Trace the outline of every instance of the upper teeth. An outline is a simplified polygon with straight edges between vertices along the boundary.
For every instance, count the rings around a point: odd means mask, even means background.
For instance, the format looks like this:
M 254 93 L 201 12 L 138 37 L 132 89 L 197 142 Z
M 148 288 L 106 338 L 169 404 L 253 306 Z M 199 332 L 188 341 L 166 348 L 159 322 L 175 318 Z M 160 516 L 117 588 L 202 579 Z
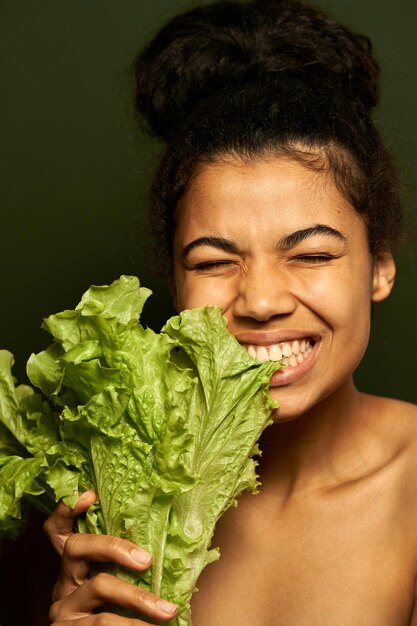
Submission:
M 245 347 L 250 355 L 258 361 L 260 362 L 271 361 L 282 361 L 283 365 L 291 366 L 293 367 L 303 362 L 305 358 L 309 355 L 312 350 L 312 343 L 310 339 L 306 338 L 301 340 L 295 340 L 291 342 L 282 342 L 277 344 L 265 345 L 246 345 Z

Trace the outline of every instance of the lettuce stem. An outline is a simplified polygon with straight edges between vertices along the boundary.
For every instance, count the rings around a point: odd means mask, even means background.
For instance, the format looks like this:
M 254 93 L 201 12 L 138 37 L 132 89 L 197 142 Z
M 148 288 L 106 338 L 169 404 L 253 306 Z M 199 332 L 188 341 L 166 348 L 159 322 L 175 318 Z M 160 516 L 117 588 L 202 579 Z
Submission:
M 172 506 L 172 497 L 169 503 L 166 507 L 164 523 L 163 524 L 164 532 L 160 532 L 160 543 L 158 547 L 154 552 L 154 559 L 152 567 L 152 592 L 158 596 L 161 596 L 164 564 L 169 518 Z

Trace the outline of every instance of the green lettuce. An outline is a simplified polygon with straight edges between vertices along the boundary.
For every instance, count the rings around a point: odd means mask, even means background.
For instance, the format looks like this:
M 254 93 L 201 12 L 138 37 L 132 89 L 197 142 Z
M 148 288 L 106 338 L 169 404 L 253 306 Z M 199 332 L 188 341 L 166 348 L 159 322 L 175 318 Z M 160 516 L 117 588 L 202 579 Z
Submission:
M 257 492 L 254 454 L 259 453 L 256 442 L 270 421 L 271 411 L 276 405 L 268 395 L 270 377 L 280 364 L 268 362 L 261 364 L 252 359 L 227 330 L 226 322 L 217 306 L 188 310 L 170 319 L 159 334 L 141 326 L 138 319 L 150 291 L 140 286 L 137 277 L 123 276 L 109 286 L 90 287 L 77 307 L 51 316 L 42 324 L 55 341 L 44 351 L 29 358 L 27 369 L 31 382 L 42 391 L 42 395 L 26 385 L 15 386 L 11 371 L 13 356 L 6 351 L 0 351 L 0 532 L 15 535 L 20 531 L 29 502 L 49 513 L 60 499 L 72 507 L 83 490 L 95 489 L 100 499 L 78 523 L 80 532 L 104 533 L 127 538 L 153 553 L 153 566 L 143 575 L 114 566 L 112 572 L 179 605 L 180 615 L 168 623 L 174 626 L 191 625 L 190 600 L 202 569 L 220 556 L 218 549 L 209 547 L 217 520 L 245 488 Z

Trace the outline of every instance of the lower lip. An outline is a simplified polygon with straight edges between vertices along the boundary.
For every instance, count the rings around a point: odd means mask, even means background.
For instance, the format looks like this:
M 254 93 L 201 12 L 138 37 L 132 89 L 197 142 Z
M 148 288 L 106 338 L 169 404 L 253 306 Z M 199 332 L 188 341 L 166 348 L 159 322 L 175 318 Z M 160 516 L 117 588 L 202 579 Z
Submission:
M 302 363 L 294 367 L 289 366 L 283 367 L 271 376 L 270 386 L 271 388 L 280 387 L 296 382 L 310 370 L 314 363 L 319 346 L 319 342 L 317 340 L 312 350 Z

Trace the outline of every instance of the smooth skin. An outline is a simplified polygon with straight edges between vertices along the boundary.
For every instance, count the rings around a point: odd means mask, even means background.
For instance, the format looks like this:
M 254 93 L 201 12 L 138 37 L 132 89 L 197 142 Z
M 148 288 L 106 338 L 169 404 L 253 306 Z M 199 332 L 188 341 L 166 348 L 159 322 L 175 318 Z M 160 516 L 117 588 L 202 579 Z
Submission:
M 305 337 L 314 343 L 312 354 L 300 365 L 283 369 L 271 379 L 271 395 L 281 403 L 261 441 L 263 453 L 259 468 L 263 491 L 256 497 L 242 493 L 238 507 L 228 510 L 218 524 L 212 544 L 221 548 L 221 559 L 204 570 L 192 603 L 193 626 L 366 626 L 417 626 L 417 612 L 413 618 L 417 565 L 417 489 L 417 407 L 406 403 L 357 392 L 352 376 L 365 351 L 369 336 L 371 303 L 385 299 L 391 291 L 396 269 L 389 251 L 371 258 L 364 222 L 337 189 L 329 172 L 311 170 L 291 159 L 272 157 L 251 162 L 230 158 L 202 167 L 179 206 L 174 246 L 174 277 L 171 290 L 178 310 L 219 303 L 228 321 L 228 328 L 244 346 L 267 346 Z M 151 563 L 132 559 L 133 544 L 119 539 L 73 534 L 74 518 L 91 504 L 96 495 L 88 492 L 73 512 L 61 503 L 45 527 L 63 559 L 61 576 L 55 589 L 51 617 L 56 626 L 69 624 L 126 626 L 143 622 L 94 611 L 100 606 L 114 599 L 162 622 L 173 617 L 158 609 L 158 599 L 110 576 L 89 579 L 91 561 L 112 561 L 141 571 Z

